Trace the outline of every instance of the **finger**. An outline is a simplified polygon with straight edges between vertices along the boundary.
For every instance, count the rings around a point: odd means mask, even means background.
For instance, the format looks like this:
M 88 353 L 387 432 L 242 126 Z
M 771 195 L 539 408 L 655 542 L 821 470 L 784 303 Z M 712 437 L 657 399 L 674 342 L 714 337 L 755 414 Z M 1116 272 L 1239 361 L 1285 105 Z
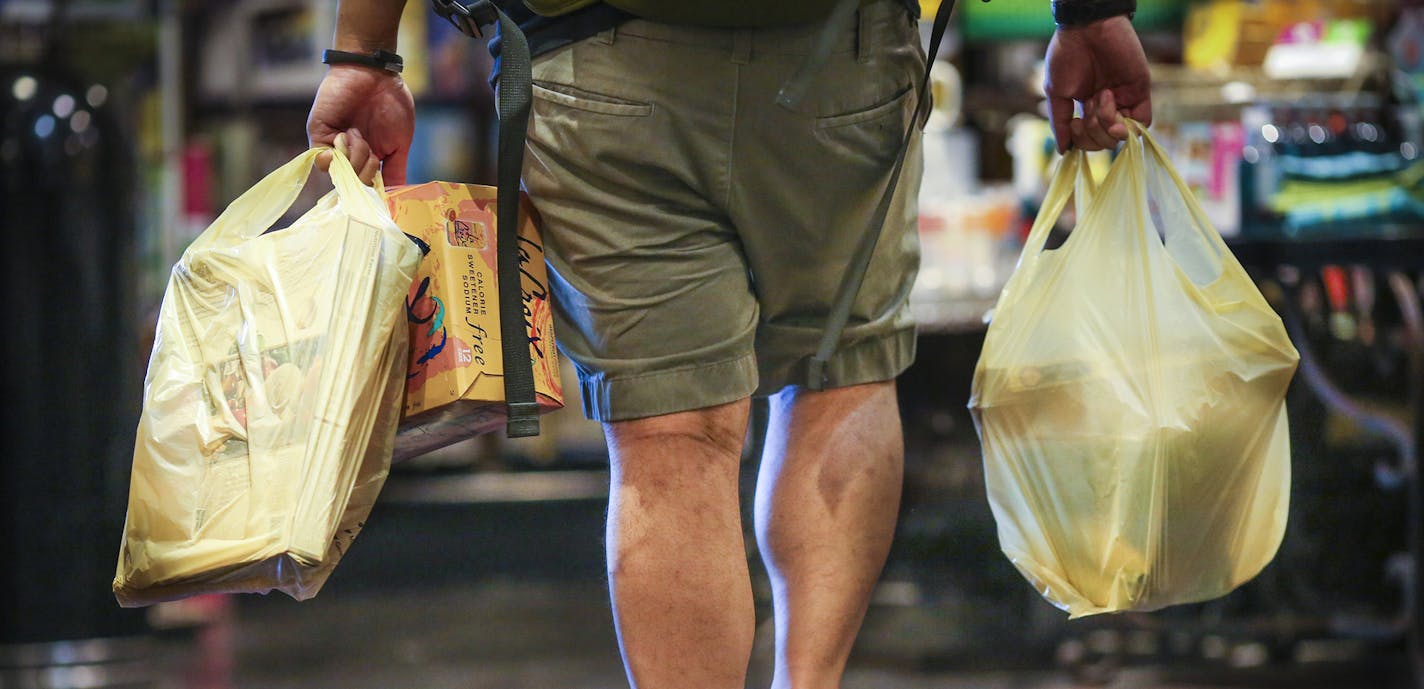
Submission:
M 371 155 L 359 171 L 358 175 L 362 182 L 369 186 L 373 184 L 376 173 L 380 170 L 381 166 L 380 160 L 374 155 Z
M 335 149 L 344 153 L 347 146 L 344 133 L 338 133 L 328 141 L 319 141 L 315 139 L 310 140 L 313 146 L 320 144 L 328 145 Z M 324 172 L 329 171 L 333 156 L 330 150 L 319 152 L 315 161 L 318 169 Z
M 353 169 L 359 173 L 367 164 L 368 160 L 372 158 L 372 154 L 369 144 L 357 129 L 351 128 L 344 133 L 348 149 L 344 152 Z
M 1074 134 L 1071 124 L 1074 119 L 1074 101 L 1070 98 L 1050 96 L 1049 101 L 1050 122 L 1060 154 L 1065 152 L 1074 145 Z
M 1102 150 L 1102 147 L 1085 133 L 1085 121 L 1081 118 L 1074 118 L 1069 123 L 1071 148 L 1089 152 L 1093 151 Z
M 353 159 L 353 168 L 357 173 L 358 177 L 364 184 L 372 185 L 376 173 L 380 168 L 380 161 L 363 137 L 357 132 L 353 132 L 353 139 L 366 149 L 364 160 L 359 162 Z
M 1115 148 L 1118 143 L 1118 138 L 1114 137 L 1111 130 L 1112 126 L 1118 122 L 1118 113 L 1111 100 L 1112 96 L 1108 91 L 1098 91 L 1092 98 L 1092 113 L 1084 116 L 1089 118 L 1087 125 L 1088 135 L 1105 148 Z
M 406 171 L 408 155 L 408 149 L 398 149 L 382 161 L 381 169 L 384 182 L 388 187 L 406 184 Z
M 1114 143 L 1126 140 L 1128 135 L 1127 123 L 1121 119 L 1115 97 L 1111 90 L 1104 90 L 1101 95 L 1098 106 L 1098 116 L 1105 132 L 1113 139 Z
M 1098 93 L 1085 106 L 1084 118 L 1084 134 L 1093 141 L 1098 148 L 1106 149 L 1115 147 L 1116 141 L 1107 131 L 1116 113 L 1112 113 L 1105 119 L 1101 108 L 1102 94 Z

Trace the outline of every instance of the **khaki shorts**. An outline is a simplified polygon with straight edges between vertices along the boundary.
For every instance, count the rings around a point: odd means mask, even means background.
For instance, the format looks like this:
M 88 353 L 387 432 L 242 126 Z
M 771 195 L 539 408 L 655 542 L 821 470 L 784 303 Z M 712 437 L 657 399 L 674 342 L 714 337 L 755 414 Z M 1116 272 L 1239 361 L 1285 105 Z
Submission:
M 586 415 L 601 421 L 632 419 L 707 407 L 806 383 L 807 371 L 836 292 L 888 176 L 901 137 L 911 118 L 924 59 L 915 21 L 899 0 L 884 0 L 861 7 L 853 22 L 838 28 L 836 48 L 804 102 L 794 112 L 775 103 L 777 92 L 798 67 L 821 25 L 789 29 L 707 29 L 634 21 L 535 59 L 534 98 L 524 182 L 541 217 L 561 349 L 577 365 Z M 919 262 L 916 201 L 922 158 L 915 138 L 891 211 L 837 354 L 827 368 L 830 388 L 893 379 L 913 361 L 916 337 L 907 301 Z

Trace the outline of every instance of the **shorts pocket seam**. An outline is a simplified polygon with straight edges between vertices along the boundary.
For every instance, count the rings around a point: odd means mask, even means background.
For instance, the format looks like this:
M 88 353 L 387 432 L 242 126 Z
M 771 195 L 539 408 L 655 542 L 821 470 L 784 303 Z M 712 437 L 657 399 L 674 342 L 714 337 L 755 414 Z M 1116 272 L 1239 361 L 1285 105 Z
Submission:
M 600 114 L 627 117 L 649 117 L 654 111 L 654 105 L 604 95 L 565 85 L 549 83 L 533 83 L 533 97 L 567 107 Z
M 906 86 L 897 91 L 893 97 L 883 103 L 860 110 L 848 113 L 820 117 L 816 118 L 814 125 L 815 130 L 826 130 L 866 123 L 876 121 L 901 112 L 904 102 L 914 91 L 913 87 Z

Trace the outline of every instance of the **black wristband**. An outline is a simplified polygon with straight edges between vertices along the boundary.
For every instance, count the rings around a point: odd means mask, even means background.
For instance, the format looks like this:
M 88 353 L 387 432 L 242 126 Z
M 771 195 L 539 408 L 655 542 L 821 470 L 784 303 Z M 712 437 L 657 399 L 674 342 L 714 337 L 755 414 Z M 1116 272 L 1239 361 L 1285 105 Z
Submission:
M 388 51 L 379 49 L 368 55 L 331 49 L 323 51 L 322 62 L 329 65 L 340 64 L 354 64 L 382 70 L 395 74 L 400 74 L 403 69 L 403 58 L 398 54 Z
M 1137 7 L 1136 0 L 1052 0 L 1052 10 L 1055 22 L 1059 27 L 1074 27 L 1117 16 L 1127 15 L 1129 19 L 1135 14 Z

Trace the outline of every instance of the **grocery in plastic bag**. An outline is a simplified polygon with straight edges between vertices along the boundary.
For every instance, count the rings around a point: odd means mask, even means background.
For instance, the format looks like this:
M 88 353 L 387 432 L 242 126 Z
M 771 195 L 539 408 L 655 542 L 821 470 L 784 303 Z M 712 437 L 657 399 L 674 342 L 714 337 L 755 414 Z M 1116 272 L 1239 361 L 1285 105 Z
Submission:
M 404 299 L 420 259 L 419 249 L 397 228 L 378 192 L 361 184 L 346 158 L 334 152 L 330 173 L 335 189 L 288 227 L 269 230 L 296 200 L 320 151 L 313 148 L 272 173 L 238 199 L 188 247 L 172 271 L 161 308 L 136 439 L 126 521 L 113 588 L 121 605 L 136 606 L 203 593 L 282 591 L 300 600 L 315 595 L 360 529 L 387 475 L 400 410 L 405 358 Z
M 981 441 L 988 492 L 1003 552 L 1045 598 L 1074 617 L 1106 612 L 1143 611 L 1223 596 L 1256 575 L 1272 559 L 1283 536 L 1288 512 L 1290 453 L 1284 396 L 1299 359 L 1280 321 L 1229 250 L 1151 135 L 1132 122 L 1132 134 L 1100 186 L 1093 185 L 1080 152 L 1070 152 L 1060 164 L 1015 272 L 999 298 L 974 376 L 970 405 Z M 1061 248 L 1043 250 L 1049 233 L 1076 192 L 1077 224 Z

